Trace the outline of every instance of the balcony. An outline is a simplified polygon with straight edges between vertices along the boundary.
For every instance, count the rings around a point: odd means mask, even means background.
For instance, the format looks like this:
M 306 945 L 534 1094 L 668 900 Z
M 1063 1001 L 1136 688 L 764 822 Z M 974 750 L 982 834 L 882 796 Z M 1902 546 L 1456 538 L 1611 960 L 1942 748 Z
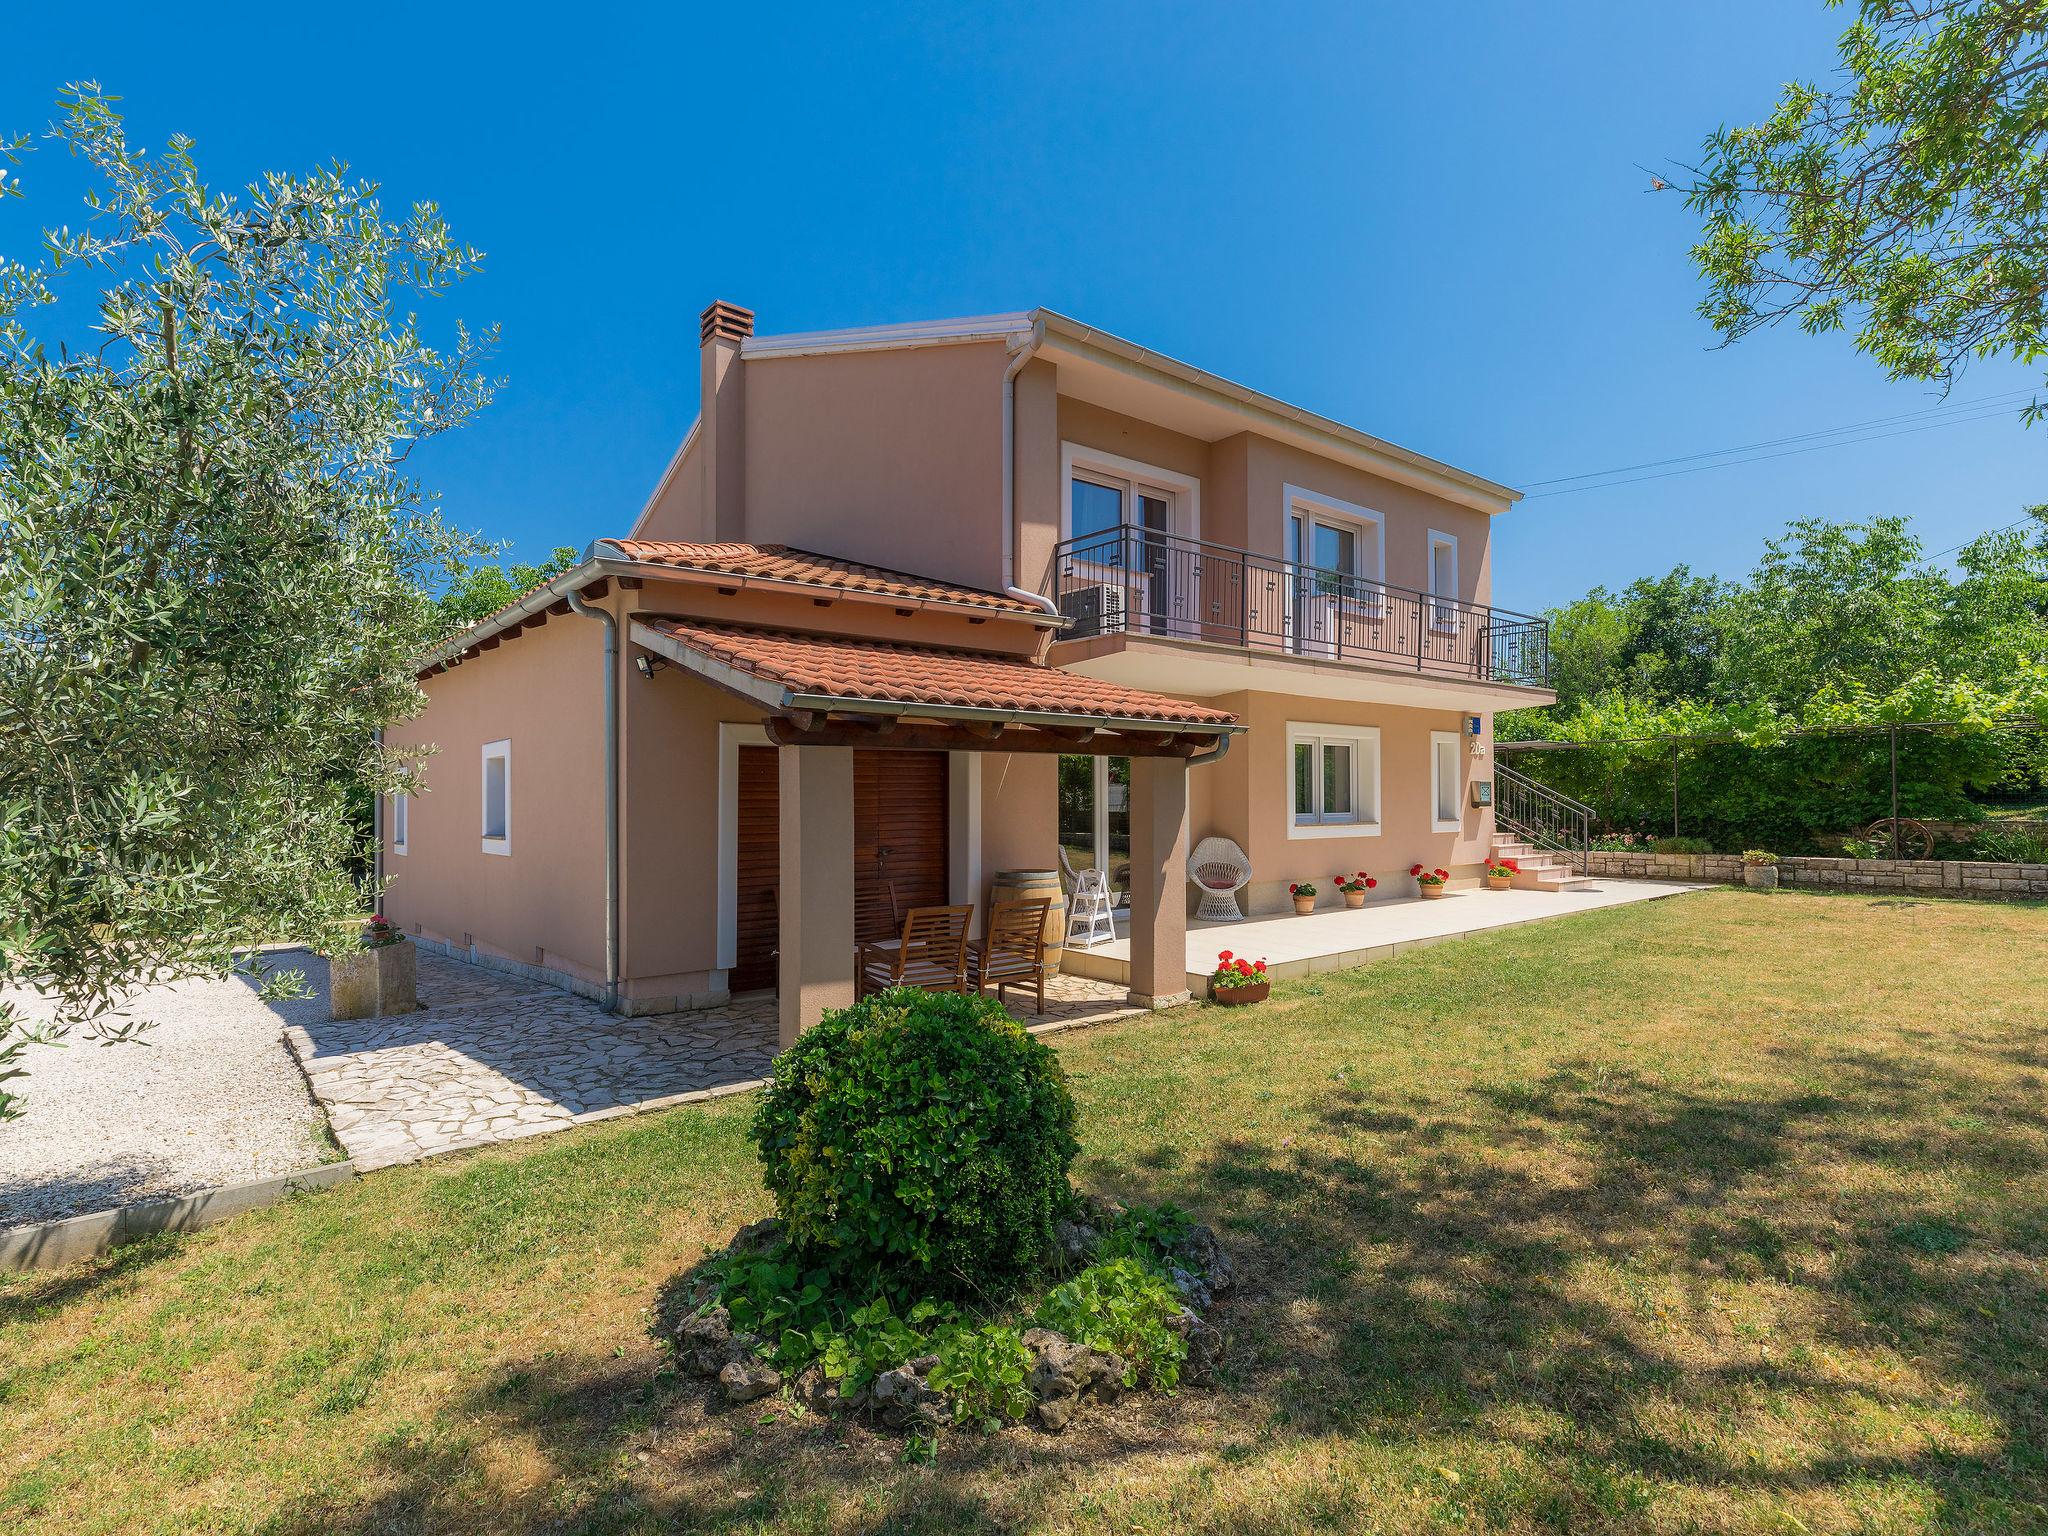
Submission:
M 1547 620 L 1407 589 L 1127 524 L 1062 542 L 1055 550 L 1047 594 L 1071 623 L 1065 639 L 1128 635 L 1200 641 L 1423 674 L 1542 689 L 1550 685 Z

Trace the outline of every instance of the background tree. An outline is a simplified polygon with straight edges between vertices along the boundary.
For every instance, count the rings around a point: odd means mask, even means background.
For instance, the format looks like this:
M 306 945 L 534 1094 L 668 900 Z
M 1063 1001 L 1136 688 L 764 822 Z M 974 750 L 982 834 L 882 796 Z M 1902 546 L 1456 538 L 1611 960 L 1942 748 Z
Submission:
M 531 589 L 576 565 L 579 552 L 571 547 L 555 547 L 546 559 L 537 563 L 516 563 L 507 567 L 486 560 L 463 565 L 436 599 L 437 618 L 444 632 L 454 632 L 470 626 L 506 606 Z
M 1855 344 L 1895 378 L 1949 382 L 1971 358 L 2001 355 L 2032 363 L 2043 355 L 2048 312 L 2048 0 L 1861 0 L 1856 21 L 1841 37 L 1839 79 L 1830 87 L 1795 81 L 1766 122 L 1714 132 L 1686 201 L 1705 221 L 1693 258 L 1710 286 L 1699 310 L 1729 341 L 1791 318 L 1815 334 L 1854 327 Z
M 2037 791 L 2048 766 L 2048 734 L 1992 730 L 1995 721 L 2048 716 L 2048 508 L 2033 508 L 2026 528 L 1988 533 L 1963 548 L 1954 574 L 1931 565 L 1901 519 L 1882 518 L 1863 524 L 1800 519 L 1773 541 L 1745 581 L 1695 579 L 1684 567 L 1613 593 L 1601 588 L 1553 614 L 1559 701 L 1549 709 L 1500 715 L 1495 724 L 1501 740 L 1544 738 L 1594 744 L 1588 751 L 1512 755 L 1512 765 L 1592 804 L 1605 822 L 1621 830 L 1670 831 L 1672 752 L 1679 754 L 1687 834 L 1702 834 L 1727 850 L 1763 845 L 1798 852 L 1818 834 L 1852 831 L 1889 811 L 1888 740 L 1882 735 L 1799 736 L 1802 729 L 1953 720 L 1965 730 L 1912 735 L 1901 746 L 1904 814 L 1966 821 L 1980 814 L 1972 797 Z M 1670 737 L 1734 736 L 1733 742 L 1677 744 Z
M 227 970 L 252 938 L 327 943 L 359 903 L 346 869 L 359 844 L 347 809 L 351 793 L 392 786 L 403 767 L 372 756 L 372 733 L 418 707 L 411 660 L 441 627 L 430 591 L 476 547 L 449 531 L 404 462 L 418 442 L 464 422 L 491 392 L 476 370 L 483 344 L 457 324 L 445 348 L 428 343 L 407 305 L 436 298 L 479 264 L 428 204 L 387 220 L 372 186 L 336 166 L 304 176 L 270 174 L 235 197 L 210 188 L 182 137 L 154 156 L 129 146 L 113 99 L 90 85 L 68 90 L 50 137 L 84 161 L 95 178 L 82 228 L 47 232 L 36 264 L 0 260 L 0 985 L 30 983 L 54 999 L 54 1017 L 33 1024 L 0 1002 L 0 1080 L 20 1076 L 25 1043 L 75 1030 L 117 1039 L 145 1023 L 120 1016 L 124 993 L 154 979 Z M 93 348 L 74 354 L 38 339 L 32 321 L 71 335 L 82 329 L 56 298 L 98 288 Z M 26 140 L 0 147 L 19 164 Z M 0 1115 L 19 1107 L 0 1085 Z

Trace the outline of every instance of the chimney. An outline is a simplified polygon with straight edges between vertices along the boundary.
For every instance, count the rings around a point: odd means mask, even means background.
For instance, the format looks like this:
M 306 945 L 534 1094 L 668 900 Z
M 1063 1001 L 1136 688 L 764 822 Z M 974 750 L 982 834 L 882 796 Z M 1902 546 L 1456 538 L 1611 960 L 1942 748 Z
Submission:
M 742 341 L 754 334 L 754 315 L 752 311 L 725 301 L 714 301 L 701 315 L 700 341 L 707 344 L 716 336 L 736 342 Z
M 724 301 L 715 301 L 700 316 L 700 452 L 703 478 L 701 504 L 707 538 L 720 542 L 746 541 L 744 398 L 741 346 L 755 332 L 753 311 Z

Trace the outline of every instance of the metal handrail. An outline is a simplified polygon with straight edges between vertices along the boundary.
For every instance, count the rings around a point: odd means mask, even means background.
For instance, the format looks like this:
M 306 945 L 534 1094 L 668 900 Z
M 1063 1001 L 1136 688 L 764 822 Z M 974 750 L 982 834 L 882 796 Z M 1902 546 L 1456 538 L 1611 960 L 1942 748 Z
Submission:
M 1496 826 L 1514 833 L 1536 848 L 1568 854 L 1580 875 L 1590 874 L 1590 849 L 1593 808 L 1496 762 L 1494 769 L 1494 809 Z
M 1549 626 L 1545 619 L 1312 566 L 1133 524 L 1121 524 L 1056 544 L 1047 591 L 1077 636 L 1130 632 L 1238 644 L 1335 659 L 1354 659 L 1534 687 L 1548 686 Z

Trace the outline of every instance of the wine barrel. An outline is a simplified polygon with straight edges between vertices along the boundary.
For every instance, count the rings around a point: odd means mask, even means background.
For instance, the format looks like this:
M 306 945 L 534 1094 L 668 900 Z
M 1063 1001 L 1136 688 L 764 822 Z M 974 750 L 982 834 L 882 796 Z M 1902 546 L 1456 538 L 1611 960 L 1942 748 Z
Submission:
M 1051 870 L 1019 870 L 999 872 L 994 878 L 990 896 L 990 911 L 995 904 L 1010 901 L 1047 899 L 1051 902 L 1044 925 L 1047 967 L 1053 971 L 1058 971 L 1066 935 L 1067 906 L 1057 871 Z

